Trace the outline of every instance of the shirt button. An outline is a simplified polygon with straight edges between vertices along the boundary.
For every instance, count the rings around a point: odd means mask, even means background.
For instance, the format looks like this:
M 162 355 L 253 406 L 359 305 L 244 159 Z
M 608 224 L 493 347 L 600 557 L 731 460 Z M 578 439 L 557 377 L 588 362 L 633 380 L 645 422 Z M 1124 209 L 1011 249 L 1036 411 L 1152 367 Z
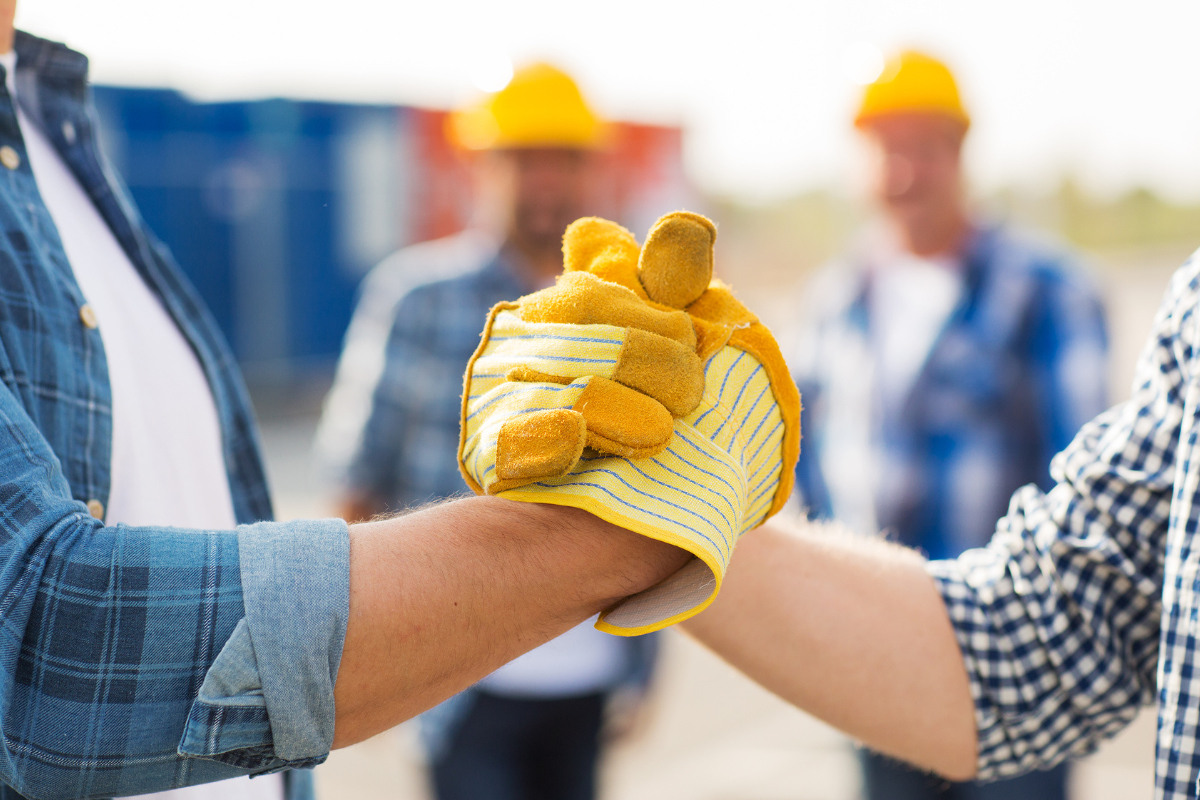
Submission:
M 104 505 L 98 499 L 89 499 L 86 504 L 88 512 L 96 519 L 102 519 L 105 511 Z
M 17 151 L 11 146 L 5 145 L 0 148 L 0 164 L 11 170 L 17 169 L 21 163 L 21 158 Z
M 76 129 L 72 122 L 68 120 L 63 122 L 61 129 L 64 140 L 69 145 L 74 144 L 76 137 Z
M 98 327 L 98 320 L 94 310 L 89 304 L 85 304 L 79 308 L 79 317 L 83 325 L 90 329 L 94 329 Z

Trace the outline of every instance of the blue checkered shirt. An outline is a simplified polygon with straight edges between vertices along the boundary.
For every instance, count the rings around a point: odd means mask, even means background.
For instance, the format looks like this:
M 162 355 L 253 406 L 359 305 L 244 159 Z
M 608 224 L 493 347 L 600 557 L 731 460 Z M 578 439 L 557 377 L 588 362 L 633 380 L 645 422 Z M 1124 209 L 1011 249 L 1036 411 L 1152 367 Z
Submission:
M 979 767 L 984 776 L 995 776 L 1087 753 L 1130 721 L 1141 706 L 1157 702 L 1156 798 L 1196 798 L 1200 773 L 1200 680 L 1194 662 L 1200 652 L 1200 549 L 1194 547 L 1200 513 L 1200 319 L 1200 258 L 1195 256 L 1175 275 L 1138 364 L 1131 398 L 1090 421 L 1052 464 L 1053 488 L 1046 492 L 1031 486 L 1018 491 L 990 543 L 955 560 L 930 563 L 949 610 L 970 676 L 979 732 Z
M 151 237 L 97 151 L 83 55 L 18 32 L 17 94 L 30 118 L 43 129 L 115 234 L 127 255 L 191 344 L 208 378 L 220 420 L 234 508 L 240 527 L 230 532 L 105 525 L 88 512 L 108 503 L 112 434 L 111 394 L 101 333 L 81 320 L 82 295 L 31 173 L 12 101 L 0 79 L 0 146 L 6 155 L 0 174 L 0 710 L 0 797 L 86 798 L 145 793 L 186 784 L 318 763 L 328 754 L 333 732 L 332 690 L 348 615 L 348 537 L 342 521 L 283 524 L 264 522 L 271 514 L 251 411 L 233 361 L 212 320 L 163 248 Z M 289 798 L 311 797 L 308 775 L 289 782 Z
M 1012 492 L 1028 482 L 1048 488 L 1050 459 L 1069 443 L 1079 427 L 1107 406 L 1107 339 L 1102 305 L 1091 283 L 1056 250 L 1000 228 L 982 227 L 974 233 L 961 259 L 960 290 L 954 305 L 911 380 L 889 384 L 881 360 L 879 313 L 873 295 L 876 271 L 890 268 L 871 252 L 834 266 L 812 285 L 804 346 L 790 360 L 804 404 L 802 423 L 805 439 L 797 469 L 797 492 L 813 516 L 835 518 L 861 531 L 879 531 L 934 558 L 950 557 L 987 541 Z

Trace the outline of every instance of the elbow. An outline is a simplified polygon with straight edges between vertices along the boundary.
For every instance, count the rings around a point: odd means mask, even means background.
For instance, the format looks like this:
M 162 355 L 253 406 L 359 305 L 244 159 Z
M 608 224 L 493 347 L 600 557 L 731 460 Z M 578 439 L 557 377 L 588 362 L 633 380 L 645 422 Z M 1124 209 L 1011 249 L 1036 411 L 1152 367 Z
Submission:
M 908 765 L 913 769 L 930 775 L 931 780 L 939 778 L 956 783 L 972 781 L 978 779 L 979 775 L 978 763 L 974 747 L 974 737 L 970 737 L 970 748 L 956 744 L 951 745 L 927 743 L 919 749 L 908 749 L 900 747 L 888 747 L 870 748 Z
M 936 772 L 946 779 L 953 782 L 962 782 L 971 781 L 977 778 L 978 772 L 976 761 L 973 756 L 969 760 L 957 759 L 948 761 L 936 768 Z
M 907 762 L 917 768 L 953 782 L 964 782 L 978 779 L 979 774 L 978 741 L 974 728 L 967 730 L 952 730 L 948 727 L 939 726 L 922 729 L 916 725 L 908 729 L 908 735 L 903 743 L 893 740 L 883 752 L 890 752 L 892 756 Z
M 936 753 L 928 767 L 939 775 L 952 782 L 962 782 L 974 780 L 979 776 L 978 747 L 977 738 L 973 730 L 967 735 L 956 736 L 952 740 L 953 744 Z

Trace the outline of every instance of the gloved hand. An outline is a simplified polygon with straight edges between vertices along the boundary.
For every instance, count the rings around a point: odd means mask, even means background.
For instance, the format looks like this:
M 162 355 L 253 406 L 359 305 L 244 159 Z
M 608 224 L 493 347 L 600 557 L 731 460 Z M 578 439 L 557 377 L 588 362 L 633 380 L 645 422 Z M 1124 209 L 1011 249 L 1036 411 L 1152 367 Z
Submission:
M 799 446 L 799 397 L 773 336 L 719 281 L 711 280 L 715 226 L 703 216 L 677 211 L 658 220 L 640 251 L 634 236 L 617 224 L 597 218 L 576 220 L 564 235 L 564 272 L 555 286 L 493 308 L 465 377 L 459 457 L 461 471 L 472 490 L 515 500 L 576 506 L 622 527 L 687 550 L 696 558 L 665 581 L 606 610 L 597 624 L 599 629 L 628 636 L 656 630 L 700 612 L 716 595 L 738 536 L 780 509 L 789 495 Z

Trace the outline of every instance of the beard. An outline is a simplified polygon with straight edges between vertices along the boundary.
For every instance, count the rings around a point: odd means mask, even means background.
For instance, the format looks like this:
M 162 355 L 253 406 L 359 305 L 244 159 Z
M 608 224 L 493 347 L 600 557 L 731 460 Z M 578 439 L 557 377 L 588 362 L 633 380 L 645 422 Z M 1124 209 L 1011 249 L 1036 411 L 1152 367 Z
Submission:
M 512 236 L 526 248 L 534 251 L 561 250 L 562 238 L 565 228 L 582 215 L 581 211 L 572 204 L 565 203 L 543 204 L 520 204 L 515 210 L 513 218 Z

